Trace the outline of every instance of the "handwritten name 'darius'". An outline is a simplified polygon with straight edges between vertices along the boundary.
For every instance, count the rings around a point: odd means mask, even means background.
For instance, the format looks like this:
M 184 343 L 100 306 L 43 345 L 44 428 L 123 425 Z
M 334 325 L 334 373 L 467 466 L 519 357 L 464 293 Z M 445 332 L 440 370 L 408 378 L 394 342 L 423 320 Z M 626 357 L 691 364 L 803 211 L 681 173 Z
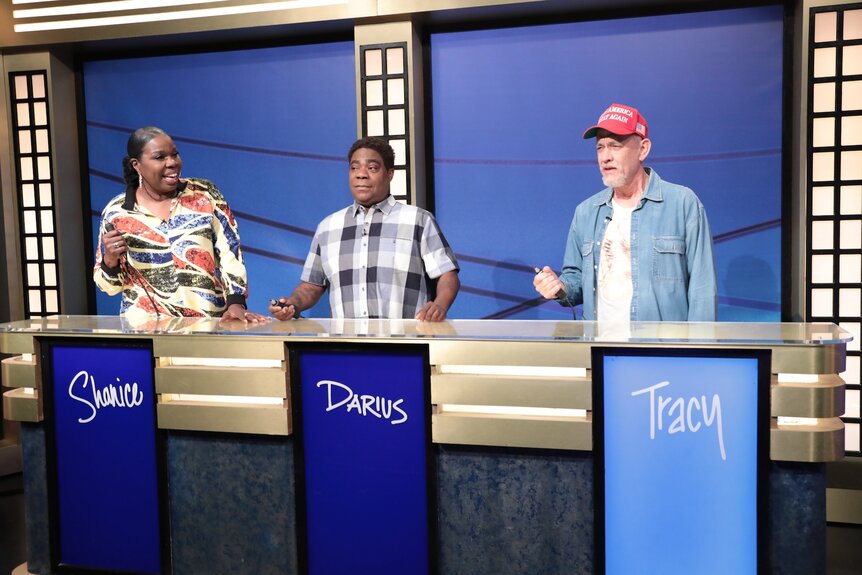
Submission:
M 317 383 L 318 388 L 326 386 L 328 405 L 326 411 L 332 411 L 345 405 L 348 413 L 354 410 L 360 415 L 365 416 L 369 415 L 382 419 L 389 420 L 392 425 L 402 424 L 408 420 L 408 415 L 400 406 L 405 400 L 401 399 L 393 400 L 366 394 L 355 394 L 350 387 L 342 383 L 330 380 L 322 380 Z M 401 417 L 395 420 L 391 420 L 394 411 Z M 333 401 L 333 395 L 343 395 L 338 401 Z

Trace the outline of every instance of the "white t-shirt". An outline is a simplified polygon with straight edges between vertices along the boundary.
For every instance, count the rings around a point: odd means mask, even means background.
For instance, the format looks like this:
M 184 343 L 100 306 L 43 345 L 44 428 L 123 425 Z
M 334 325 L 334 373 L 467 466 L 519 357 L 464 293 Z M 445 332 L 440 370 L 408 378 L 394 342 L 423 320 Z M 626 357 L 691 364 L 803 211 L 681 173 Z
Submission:
M 622 207 L 612 199 L 613 216 L 605 231 L 600 258 L 598 281 L 598 295 L 597 320 L 603 323 L 629 323 L 633 288 L 631 266 L 631 218 L 634 207 Z

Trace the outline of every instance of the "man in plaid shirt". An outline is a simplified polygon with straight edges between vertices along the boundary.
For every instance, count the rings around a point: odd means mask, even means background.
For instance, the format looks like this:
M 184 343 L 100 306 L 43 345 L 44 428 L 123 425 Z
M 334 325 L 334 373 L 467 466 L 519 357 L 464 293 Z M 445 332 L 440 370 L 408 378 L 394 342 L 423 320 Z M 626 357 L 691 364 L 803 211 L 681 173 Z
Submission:
M 355 142 L 348 151 L 350 188 L 354 199 L 353 205 L 327 216 L 317 227 L 302 273 L 300 283 L 289 297 L 280 298 L 279 304 L 270 306 L 269 311 L 279 320 L 290 320 L 298 312 L 314 306 L 328 288 L 332 318 L 444 320 L 460 286 L 457 260 L 433 217 L 427 210 L 397 202 L 390 194 L 390 183 L 394 174 L 394 151 L 384 139 L 367 136 Z

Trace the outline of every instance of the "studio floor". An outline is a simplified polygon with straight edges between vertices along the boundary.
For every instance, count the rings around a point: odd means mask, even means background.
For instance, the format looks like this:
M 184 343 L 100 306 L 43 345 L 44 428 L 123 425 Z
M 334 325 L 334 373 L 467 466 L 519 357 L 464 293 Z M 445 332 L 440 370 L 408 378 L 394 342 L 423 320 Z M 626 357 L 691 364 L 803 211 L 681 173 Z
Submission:
M 21 474 L 0 477 L 0 575 L 8 575 L 26 560 L 26 547 L 24 529 L 24 498 Z M 862 526 L 840 525 L 829 525 L 827 531 L 827 575 L 859 575 L 862 571 Z

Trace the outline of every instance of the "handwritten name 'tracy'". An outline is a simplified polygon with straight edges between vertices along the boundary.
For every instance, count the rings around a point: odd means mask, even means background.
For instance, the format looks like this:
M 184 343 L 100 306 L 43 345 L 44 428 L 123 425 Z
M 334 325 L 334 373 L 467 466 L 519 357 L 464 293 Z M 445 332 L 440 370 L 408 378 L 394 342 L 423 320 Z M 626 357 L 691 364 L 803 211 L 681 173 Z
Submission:
M 656 391 L 670 385 L 670 381 L 662 381 L 651 386 L 631 392 L 632 396 L 645 395 L 649 398 L 650 421 L 650 439 L 654 441 L 657 431 L 665 431 L 665 415 L 670 421 L 665 433 L 671 435 L 688 431 L 694 433 L 710 427 L 714 424 L 722 460 L 726 460 L 726 455 L 724 443 L 721 407 L 721 401 L 718 394 L 714 394 L 709 405 L 705 396 L 686 398 L 660 394 Z

